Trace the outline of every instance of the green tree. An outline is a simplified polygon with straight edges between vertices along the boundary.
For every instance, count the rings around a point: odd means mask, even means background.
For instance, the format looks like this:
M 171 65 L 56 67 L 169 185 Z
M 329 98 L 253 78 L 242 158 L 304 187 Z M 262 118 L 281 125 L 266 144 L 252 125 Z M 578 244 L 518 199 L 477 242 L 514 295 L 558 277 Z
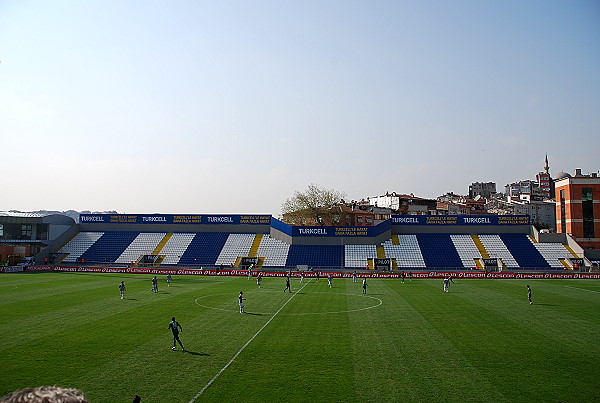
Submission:
M 331 222 L 332 208 L 344 202 L 343 200 L 347 195 L 343 192 L 332 189 L 326 189 L 316 184 L 311 183 L 304 192 L 296 191 L 293 196 L 285 201 L 282 206 L 283 221 L 289 224 L 298 225 L 324 225 L 328 222 Z

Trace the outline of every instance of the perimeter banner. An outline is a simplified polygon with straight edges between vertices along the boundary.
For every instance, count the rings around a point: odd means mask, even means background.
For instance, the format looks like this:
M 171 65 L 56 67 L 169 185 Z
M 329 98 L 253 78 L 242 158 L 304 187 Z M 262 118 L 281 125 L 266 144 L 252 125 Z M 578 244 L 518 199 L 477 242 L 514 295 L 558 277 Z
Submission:
M 79 222 L 88 224 L 99 223 L 122 224 L 221 224 L 244 225 L 270 225 L 271 221 L 271 215 L 175 215 L 155 214 L 145 215 L 141 214 L 137 215 L 113 214 L 80 214 L 79 218 Z
M 290 235 L 294 237 L 375 237 L 391 229 L 391 220 L 387 220 L 375 226 L 290 226 Z
M 508 226 L 519 225 L 530 225 L 530 217 L 527 215 L 499 215 L 501 216 L 493 215 L 393 215 L 391 218 L 393 225 L 418 225 L 422 226 L 437 225 L 447 226 L 462 225 L 504 225 Z
M 8 266 L 4 267 L 0 267 L 0 272 L 10 273 L 17 272 L 23 272 L 24 270 L 24 266 Z
M 434 278 L 445 278 L 451 276 L 455 279 L 576 279 L 600 279 L 600 273 L 576 273 L 572 272 L 558 273 L 532 272 L 497 272 L 487 273 L 479 271 L 454 272 L 446 271 L 421 271 L 417 272 L 405 271 L 405 278 L 423 279 Z M 234 269 L 230 268 L 224 269 L 211 268 L 207 269 L 149 268 L 129 268 L 91 267 L 49 266 L 28 266 L 25 271 L 34 271 L 75 272 L 121 273 L 165 275 L 169 274 L 186 275 L 231 276 L 248 276 L 248 270 Z M 356 272 L 358 278 L 402 278 L 401 270 L 391 272 Z M 284 277 L 288 275 L 295 278 L 301 278 L 301 272 L 276 271 L 267 269 L 265 270 L 253 270 L 253 276 L 259 273 L 264 277 Z M 353 278 L 353 271 L 319 271 L 320 278 L 326 277 L 330 274 L 336 278 Z M 315 278 L 318 271 L 306 271 L 302 272 L 306 278 Z

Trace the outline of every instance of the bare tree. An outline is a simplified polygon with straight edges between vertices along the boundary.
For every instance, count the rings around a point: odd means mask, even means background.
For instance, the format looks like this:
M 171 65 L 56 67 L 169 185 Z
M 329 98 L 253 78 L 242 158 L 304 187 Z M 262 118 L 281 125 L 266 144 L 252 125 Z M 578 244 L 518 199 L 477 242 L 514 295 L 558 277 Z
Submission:
M 316 184 L 311 183 L 304 192 L 296 191 L 293 196 L 285 201 L 282 206 L 282 210 L 283 220 L 289 224 L 300 225 L 324 225 L 327 217 L 332 214 L 331 209 L 335 206 L 340 204 L 347 195 L 343 192 L 331 189 L 326 189 Z

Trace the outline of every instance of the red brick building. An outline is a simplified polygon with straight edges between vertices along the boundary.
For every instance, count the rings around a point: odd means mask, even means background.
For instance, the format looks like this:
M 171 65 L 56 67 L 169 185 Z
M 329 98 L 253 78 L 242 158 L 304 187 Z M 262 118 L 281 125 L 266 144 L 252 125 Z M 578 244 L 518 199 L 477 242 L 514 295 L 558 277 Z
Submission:
M 582 175 L 581 170 L 577 169 L 574 177 L 562 171 L 554 181 L 556 202 L 557 232 L 571 234 L 584 249 L 600 249 L 600 177 L 595 173 L 588 175 Z

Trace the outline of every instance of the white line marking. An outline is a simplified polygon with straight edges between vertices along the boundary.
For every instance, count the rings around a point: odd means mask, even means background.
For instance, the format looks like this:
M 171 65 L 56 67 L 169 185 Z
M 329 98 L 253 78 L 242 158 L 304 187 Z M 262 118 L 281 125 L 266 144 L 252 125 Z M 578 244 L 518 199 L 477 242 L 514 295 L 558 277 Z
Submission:
M 303 288 L 311 282 L 311 279 L 297 291 L 280 307 L 278 311 L 274 313 L 272 317 L 246 342 L 240 349 L 229 361 L 207 384 L 190 400 L 190 403 L 194 402 L 231 364 L 243 351 L 262 331 L 277 315 Z
M 377 304 L 361 308 L 352 309 L 341 311 L 311 312 L 288 313 L 281 315 L 288 316 L 315 315 L 334 314 L 356 312 L 376 308 L 382 305 L 382 300 L 376 297 L 367 295 L 344 293 L 340 293 L 318 292 L 313 293 L 316 294 L 328 294 L 345 295 L 356 296 L 362 298 L 367 298 L 374 299 L 380 302 Z M 199 303 L 198 300 L 208 297 L 213 296 L 214 295 L 208 295 L 196 298 L 195 303 L 199 306 L 209 309 L 222 311 L 227 312 L 237 312 L 237 310 L 213 307 Z M 259 312 L 251 311 L 255 314 L 268 315 L 272 315 L 272 312 Z M 277 291 L 267 291 L 275 293 Z
M 566 286 L 564 287 L 569 288 L 580 290 L 596 293 L 600 293 L 599 291 L 590 290 L 576 287 Z

